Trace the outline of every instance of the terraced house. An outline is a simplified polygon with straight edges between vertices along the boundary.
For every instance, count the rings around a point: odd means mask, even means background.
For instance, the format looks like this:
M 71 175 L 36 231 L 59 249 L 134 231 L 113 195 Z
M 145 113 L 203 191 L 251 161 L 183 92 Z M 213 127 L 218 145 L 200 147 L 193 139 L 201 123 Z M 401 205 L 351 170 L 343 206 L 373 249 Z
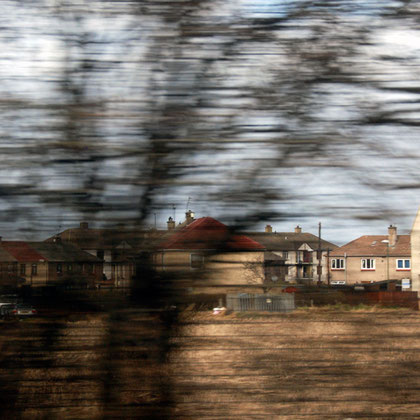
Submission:
M 411 279 L 411 240 L 410 235 L 398 235 L 396 226 L 391 225 L 388 229 L 388 235 L 366 235 L 358 238 L 341 247 L 338 248 L 331 252 L 330 257 L 331 284 L 345 284 L 370 283 L 393 280 Z
M 66 244 L 71 244 L 102 261 L 103 269 L 101 284 L 106 285 L 120 287 L 128 287 L 135 270 L 135 260 L 136 250 L 133 245 L 133 233 L 117 229 L 91 228 L 87 222 L 81 222 L 79 227 L 68 229 L 44 241 L 52 243 L 58 240 Z
M 14 241 L 1 241 L 0 246 L 0 257 L 2 260 L 2 270 L 7 263 L 8 271 L 6 278 L 15 279 L 15 285 L 26 285 L 35 287 L 39 286 L 58 285 L 71 285 L 89 287 L 93 287 L 102 279 L 102 261 L 70 244 L 36 242 Z M 14 284 L 10 280 L 8 284 Z
M 303 232 L 301 226 L 296 226 L 292 232 L 279 232 L 273 231 L 272 225 L 267 225 L 264 232 L 243 232 L 249 237 L 263 245 L 267 251 L 275 255 L 284 259 L 287 270 L 287 274 L 285 280 L 292 283 L 298 283 L 311 284 L 316 282 L 320 279 L 322 283 L 327 283 L 328 279 L 328 253 L 338 247 L 337 245 L 319 238 L 319 237 L 307 232 Z

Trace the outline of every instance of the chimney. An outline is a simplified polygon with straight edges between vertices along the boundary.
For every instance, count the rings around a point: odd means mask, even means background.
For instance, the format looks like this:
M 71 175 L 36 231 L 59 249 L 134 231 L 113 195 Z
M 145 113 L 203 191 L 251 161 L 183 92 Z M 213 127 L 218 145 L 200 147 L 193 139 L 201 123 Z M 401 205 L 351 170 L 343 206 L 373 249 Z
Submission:
M 294 230 L 296 232 L 294 233 L 300 234 L 302 231 L 301 227 L 298 225 L 297 225 Z
M 186 213 L 186 223 L 187 225 L 193 222 L 195 219 L 194 220 L 195 213 L 190 210 L 189 209 Z
M 389 246 L 394 246 L 396 245 L 397 237 L 397 230 L 396 226 L 390 225 L 388 228 L 388 234 Z
M 266 233 L 272 233 L 272 226 L 270 225 L 266 225 L 265 230 Z
M 175 229 L 175 222 L 172 217 L 169 217 L 168 221 L 167 222 L 167 228 L 168 230 L 172 230 Z
M 86 222 L 81 222 L 80 224 L 80 228 L 83 229 L 88 229 L 88 223 Z

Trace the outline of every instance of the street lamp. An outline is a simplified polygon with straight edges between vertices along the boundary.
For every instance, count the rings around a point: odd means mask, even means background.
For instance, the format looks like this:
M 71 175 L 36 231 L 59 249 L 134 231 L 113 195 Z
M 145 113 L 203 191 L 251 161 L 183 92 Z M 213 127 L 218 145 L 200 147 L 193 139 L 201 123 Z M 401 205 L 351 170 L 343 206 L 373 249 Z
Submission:
M 389 281 L 389 240 L 382 240 L 381 242 L 387 245 L 387 251 L 386 255 L 387 263 L 387 281 Z

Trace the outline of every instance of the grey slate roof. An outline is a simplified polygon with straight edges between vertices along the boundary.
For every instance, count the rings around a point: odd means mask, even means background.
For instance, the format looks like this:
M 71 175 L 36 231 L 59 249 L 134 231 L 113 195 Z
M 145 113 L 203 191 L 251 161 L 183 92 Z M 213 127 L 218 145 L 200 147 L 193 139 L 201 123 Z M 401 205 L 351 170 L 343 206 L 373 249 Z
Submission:
M 280 232 L 267 233 L 265 232 L 244 232 L 246 235 L 265 246 L 268 251 L 295 251 L 299 249 L 302 244 L 306 243 L 314 250 L 318 250 L 318 237 L 310 233 Z M 331 250 L 337 248 L 337 245 L 321 239 L 321 249 L 324 250 L 330 249 Z
M 112 250 L 118 248 L 125 243 L 131 247 L 133 252 L 137 250 L 147 250 L 152 249 L 160 242 L 172 235 L 176 231 L 158 230 L 141 230 L 135 231 L 111 229 L 72 228 L 64 231 L 46 240 L 47 243 L 52 242 L 58 237 L 61 238 L 62 243 L 72 243 L 81 249 L 90 250 Z
M 81 250 L 73 244 L 65 243 L 32 242 L 27 242 L 29 246 L 43 256 L 44 256 L 47 261 L 52 262 L 76 262 L 99 263 L 103 261 L 88 253 Z

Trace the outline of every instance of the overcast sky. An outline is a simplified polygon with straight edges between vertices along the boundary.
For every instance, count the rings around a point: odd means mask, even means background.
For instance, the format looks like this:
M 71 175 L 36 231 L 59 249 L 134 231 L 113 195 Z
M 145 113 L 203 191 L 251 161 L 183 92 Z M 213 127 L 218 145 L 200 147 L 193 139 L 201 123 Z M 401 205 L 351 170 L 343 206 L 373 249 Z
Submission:
M 258 220 L 255 230 L 270 222 L 277 231 L 292 230 L 296 224 L 315 234 L 321 221 L 325 238 L 340 245 L 364 234 L 385 234 L 388 224 L 395 223 L 401 233 L 408 233 L 418 207 L 420 159 L 418 146 L 420 43 L 417 5 L 400 2 L 337 2 L 329 8 L 316 2 L 256 1 L 209 2 L 168 18 L 168 6 L 148 2 L 52 1 L 32 2 L 2 1 L 0 66 L 1 146 L 3 158 L 0 164 L 0 206 L 4 216 L 0 223 L 4 236 L 41 238 L 85 219 L 100 225 L 109 220 L 119 222 L 133 217 L 148 169 L 149 135 L 163 125 L 162 109 L 180 109 L 179 115 L 171 118 L 171 134 L 185 151 L 185 159 L 177 159 L 174 183 L 163 182 L 150 204 L 151 210 L 146 223 L 163 227 L 168 216 L 172 215 L 175 203 L 178 222 L 188 205 L 200 216 L 212 216 L 232 224 L 238 215 L 270 213 L 271 218 Z M 323 70 L 322 51 L 333 57 L 330 81 Z M 242 194 L 249 183 L 249 200 Z M 361 124 L 365 117 L 377 122 Z M 323 77 L 313 83 L 317 71 Z M 194 152 L 188 151 L 188 144 L 194 144 Z

